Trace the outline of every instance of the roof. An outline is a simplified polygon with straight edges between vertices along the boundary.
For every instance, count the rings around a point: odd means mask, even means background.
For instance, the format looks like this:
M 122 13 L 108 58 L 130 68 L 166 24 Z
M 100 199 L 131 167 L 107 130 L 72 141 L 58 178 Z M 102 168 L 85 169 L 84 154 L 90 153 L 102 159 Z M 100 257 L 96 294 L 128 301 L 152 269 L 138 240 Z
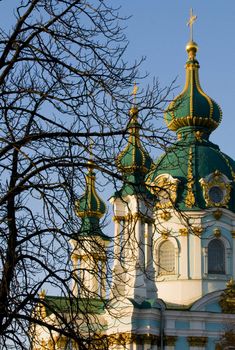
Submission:
M 70 312 L 79 313 L 87 313 L 102 314 L 104 311 L 105 306 L 106 302 L 104 299 L 99 299 L 77 298 L 73 298 L 58 296 L 49 296 L 47 294 L 43 300 L 46 308 L 46 315 L 49 316 L 50 314 L 57 313 L 72 313 Z
M 95 178 L 96 180 L 95 174 L 93 170 L 94 165 L 92 161 L 90 161 L 88 172 L 86 176 L 86 187 L 85 192 L 79 199 L 75 201 L 75 213 L 82 219 L 81 226 L 79 232 L 73 234 L 71 238 L 77 239 L 82 236 L 98 236 L 105 240 L 110 240 L 110 238 L 103 233 L 100 224 L 100 218 L 105 215 L 106 209 L 106 205 L 98 195 L 96 191 L 95 184 Z
M 210 133 L 219 125 L 222 115 L 220 108 L 201 88 L 198 75 L 199 63 L 195 58 L 197 49 L 196 43 L 189 43 L 187 47 L 189 58 L 186 64 L 186 84 L 181 94 L 172 101 L 167 110 L 165 117 L 168 127 L 177 132 L 178 141 L 163 154 L 154 165 L 146 178 L 147 184 L 156 184 L 158 175 L 169 174 L 174 179 L 178 180 L 176 187 L 175 206 L 181 210 L 196 210 L 216 206 L 226 207 L 235 213 L 235 162 L 228 156 L 221 152 L 218 146 L 209 140 Z M 214 186 L 214 193 L 218 188 L 223 190 L 224 199 L 218 202 L 209 200 L 209 190 Z M 170 193 L 172 188 L 168 187 Z
M 144 179 L 145 175 L 150 169 L 152 164 L 152 160 L 148 153 L 144 148 L 141 142 L 139 132 L 141 127 L 138 121 L 138 108 L 135 106 L 130 109 L 130 119 L 127 127 L 129 134 L 129 136 L 127 144 L 123 151 L 121 151 L 117 158 L 117 165 L 119 169 L 124 175 L 124 184 L 121 190 L 116 193 L 115 196 L 123 196 L 141 193 L 146 193 L 148 192 L 146 188 Z
M 194 128 L 206 130 L 209 133 L 217 127 L 221 121 L 222 117 L 222 112 L 218 104 L 201 89 L 198 72 L 199 68 L 199 63 L 196 59 L 197 45 L 193 42 L 189 42 L 187 46 L 187 50 L 189 57 L 186 63 L 186 82 L 183 90 L 170 104 L 165 114 L 165 118 L 168 128 L 174 131 L 183 131 L 184 127 L 190 126 Z

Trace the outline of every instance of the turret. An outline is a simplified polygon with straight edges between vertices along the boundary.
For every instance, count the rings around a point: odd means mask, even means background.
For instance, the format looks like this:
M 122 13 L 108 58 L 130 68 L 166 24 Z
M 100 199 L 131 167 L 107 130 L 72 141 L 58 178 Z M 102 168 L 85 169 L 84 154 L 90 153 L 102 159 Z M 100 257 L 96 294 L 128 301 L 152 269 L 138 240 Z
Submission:
M 95 186 L 95 180 L 94 165 L 92 161 L 90 161 L 88 172 L 86 176 L 86 188 L 84 193 L 75 203 L 75 212 L 81 219 L 81 226 L 79 232 L 73 235 L 70 242 L 73 248 L 71 257 L 74 269 L 74 279 L 73 290 L 74 294 L 83 297 L 91 297 L 96 298 L 100 296 L 105 297 L 106 293 L 106 259 L 107 261 L 106 250 L 111 239 L 103 233 L 100 224 L 100 219 L 104 216 L 106 209 L 105 204 L 97 194 Z
M 170 104 L 165 114 L 165 119 L 169 129 L 177 132 L 179 138 L 183 137 L 184 133 L 193 132 L 199 132 L 202 138 L 207 138 L 212 131 L 217 128 L 222 118 L 222 112 L 218 104 L 202 90 L 199 80 L 199 71 L 200 65 L 196 58 L 196 55 L 198 48 L 197 44 L 193 41 L 189 41 L 186 46 L 186 50 L 188 54 L 188 59 L 186 63 L 186 82 L 183 90 Z
M 152 160 L 148 153 L 144 148 L 141 142 L 140 137 L 140 131 L 141 127 L 138 121 L 138 108 L 134 105 L 130 110 L 129 114 L 130 118 L 127 128 L 129 135 L 128 141 L 126 146 L 123 151 L 121 151 L 117 158 L 117 165 L 118 169 L 122 172 L 124 179 L 124 184 L 121 190 L 120 196 L 124 196 L 128 195 L 146 193 L 145 181 L 144 179 L 146 174 L 150 169 L 152 162 Z
M 115 232 L 114 239 L 114 271 L 113 276 L 117 276 L 113 279 L 113 286 L 112 290 L 113 294 L 131 298 L 138 298 L 155 297 L 156 290 L 152 283 L 152 276 L 153 272 L 152 265 L 151 249 L 152 229 L 152 197 L 145 185 L 145 177 L 151 166 L 152 160 L 148 153 L 144 148 L 141 142 L 140 130 L 141 128 L 138 118 L 138 109 L 135 103 L 129 111 L 130 119 L 127 126 L 129 135 L 127 144 L 123 151 L 117 156 L 117 166 L 123 175 L 123 186 L 111 199 L 114 209 Z M 136 85 L 134 89 L 136 93 Z

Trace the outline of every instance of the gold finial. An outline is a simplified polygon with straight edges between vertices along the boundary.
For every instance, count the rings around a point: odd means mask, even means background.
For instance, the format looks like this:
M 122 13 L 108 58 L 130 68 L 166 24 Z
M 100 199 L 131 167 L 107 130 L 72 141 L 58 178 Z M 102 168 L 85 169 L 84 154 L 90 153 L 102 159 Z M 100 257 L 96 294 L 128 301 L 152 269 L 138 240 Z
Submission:
M 136 117 L 138 113 L 138 107 L 136 105 L 136 96 L 138 91 L 138 87 L 135 81 L 134 85 L 133 90 L 131 95 L 133 96 L 133 103 L 129 113 L 131 117 Z
M 138 87 L 136 83 L 135 81 L 132 93 L 133 99 L 133 103 L 136 104 L 136 96 L 138 91 Z
M 188 23 L 187 21 L 187 26 L 191 27 L 190 28 L 190 40 L 192 43 L 193 39 L 193 25 L 197 18 L 197 16 L 195 15 L 193 15 L 193 10 L 191 7 L 190 12 L 190 17 Z
M 41 299 L 45 299 L 46 293 L 46 292 L 44 289 L 40 291 L 39 294 L 39 298 Z
M 93 150 L 94 142 L 92 138 L 90 136 L 89 138 L 89 143 L 88 147 L 90 159 L 91 163 L 92 162 L 94 157 L 93 154 Z

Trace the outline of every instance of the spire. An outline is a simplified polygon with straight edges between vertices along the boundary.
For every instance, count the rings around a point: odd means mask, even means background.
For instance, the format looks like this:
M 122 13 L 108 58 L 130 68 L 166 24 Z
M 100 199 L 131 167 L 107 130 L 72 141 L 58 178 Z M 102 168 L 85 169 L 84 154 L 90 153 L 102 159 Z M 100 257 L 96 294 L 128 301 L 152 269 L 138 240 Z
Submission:
M 136 184 L 140 184 L 144 178 L 145 174 L 149 171 L 152 163 L 152 159 L 151 158 L 142 145 L 140 139 L 140 129 L 141 127 L 138 121 L 138 108 L 136 104 L 136 95 L 138 88 L 135 83 L 132 95 L 133 95 L 133 104 L 129 112 L 130 118 L 129 122 L 127 127 L 129 134 L 128 142 L 124 150 L 118 155 L 117 160 L 117 165 L 121 172 L 126 175 L 127 180 Z
M 200 131 L 203 133 L 206 138 L 213 130 L 217 128 L 222 118 L 222 112 L 218 104 L 203 91 L 200 85 L 199 78 L 199 63 L 196 58 L 198 48 L 197 44 L 193 41 L 193 24 L 197 17 L 193 15 L 192 9 L 188 23 L 190 27 L 190 40 L 185 47 L 188 54 L 188 59 L 186 63 L 186 82 L 183 90 L 170 104 L 165 114 L 165 118 L 168 128 L 179 133 L 186 131 Z
M 100 220 L 104 215 L 106 211 L 106 206 L 105 204 L 98 195 L 96 191 L 95 185 L 95 181 L 96 177 L 94 171 L 93 172 L 94 166 L 93 160 L 89 160 L 88 172 L 86 176 L 86 187 L 85 192 L 75 203 L 75 212 L 78 217 L 82 218 L 82 222 L 81 227 L 78 234 L 80 236 L 101 236 L 104 238 L 108 239 L 108 237 L 102 233 L 100 226 Z

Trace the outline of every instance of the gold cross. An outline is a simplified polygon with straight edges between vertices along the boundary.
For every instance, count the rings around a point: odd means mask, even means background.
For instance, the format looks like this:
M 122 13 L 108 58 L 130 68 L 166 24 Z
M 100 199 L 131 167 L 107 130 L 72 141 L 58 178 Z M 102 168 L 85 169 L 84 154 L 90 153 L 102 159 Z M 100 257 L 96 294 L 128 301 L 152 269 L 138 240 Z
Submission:
M 190 12 L 190 17 L 188 23 L 187 21 L 187 26 L 191 27 L 190 28 L 190 41 L 193 41 L 193 25 L 197 18 L 197 16 L 195 15 L 193 15 L 193 10 L 191 7 Z
M 138 91 L 138 87 L 136 83 L 135 81 L 132 93 L 133 99 L 133 103 L 136 104 L 136 96 Z

